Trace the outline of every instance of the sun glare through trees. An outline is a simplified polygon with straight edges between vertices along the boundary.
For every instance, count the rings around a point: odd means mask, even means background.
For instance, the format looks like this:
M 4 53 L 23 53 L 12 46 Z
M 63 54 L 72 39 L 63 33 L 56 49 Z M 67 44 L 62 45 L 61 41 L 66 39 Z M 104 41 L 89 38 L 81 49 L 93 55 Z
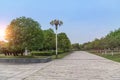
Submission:
M 0 28 L 0 40 L 5 40 L 5 29 L 4 28 Z

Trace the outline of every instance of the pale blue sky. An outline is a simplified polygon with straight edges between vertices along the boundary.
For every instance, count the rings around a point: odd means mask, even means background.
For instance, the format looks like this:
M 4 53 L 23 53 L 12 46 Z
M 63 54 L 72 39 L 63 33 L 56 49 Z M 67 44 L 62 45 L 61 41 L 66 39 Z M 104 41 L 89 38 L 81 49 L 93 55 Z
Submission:
M 1 29 L 10 23 L 11 20 L 17 17 L 23 16 L 30 17 L 37 21 L 41 24 L 42 28 L 43 29 L 47 29 L 51 27 L 49 23 L 51 20 L 55 19 L 59 19 L 63 21 L 64 23 L 64 25 L 59 28 L 59 32 L 63 32 L 67 33 L 67 34 L 70 39 L 72 43 L 82 43 L 93 40 L 96 38 L 100 38 L 104 36 L 111 31 L 119 28 L 120 26 L 120 0 L 0 0 L 0 29 Z

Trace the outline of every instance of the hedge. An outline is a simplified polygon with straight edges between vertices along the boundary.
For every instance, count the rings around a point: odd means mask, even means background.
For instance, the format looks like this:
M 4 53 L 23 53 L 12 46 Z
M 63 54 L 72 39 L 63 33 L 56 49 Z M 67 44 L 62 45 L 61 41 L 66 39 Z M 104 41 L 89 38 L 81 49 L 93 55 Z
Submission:
M 52 56 L 52 52 L 31 52 L 31 55 L 36 56 Z
M 36 56 L 49 56 L 56 55 L 56 51 L 33 51 L 32 50 L 31 55 Z M 64 53 L 64 51 L 58 51 L 58 54 L 60 54 Z

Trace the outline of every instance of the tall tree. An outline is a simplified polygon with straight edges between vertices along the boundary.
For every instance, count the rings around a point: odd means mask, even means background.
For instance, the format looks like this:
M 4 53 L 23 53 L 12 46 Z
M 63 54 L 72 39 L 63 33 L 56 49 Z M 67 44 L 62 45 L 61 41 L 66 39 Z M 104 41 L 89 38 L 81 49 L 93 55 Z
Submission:
M 59 42 L 58 47 L 59 49 L 65 51 L 69 51 L 71 48 L 71 43 L 68 37 L 65 33 L 59 33 L 58 36 L 58 44 Z
M 9 43 L 11 49 L 20 50 L 24 50 L 25 48 L 26 46 L 27 48 L 28 49 L 35 50 L 43 47 L 43 39 L 44 41 L 43 37 L 44 39 L 43 30 L 42 32 L 40 24 L 36 21 L 32 20 L 34 19 L 24 17 L 20 17 L 18 18 L 17 18 L 11 21 L 11 22 L 8 26 L 6 30 L 6 35 L 5 37 L 6 39 Z
M 55 50 L 55 34 L 53 30 L 52 29 L 48 29 L 43 31 L 44 35 L 44 42 L 43 49 L 46 50 Z

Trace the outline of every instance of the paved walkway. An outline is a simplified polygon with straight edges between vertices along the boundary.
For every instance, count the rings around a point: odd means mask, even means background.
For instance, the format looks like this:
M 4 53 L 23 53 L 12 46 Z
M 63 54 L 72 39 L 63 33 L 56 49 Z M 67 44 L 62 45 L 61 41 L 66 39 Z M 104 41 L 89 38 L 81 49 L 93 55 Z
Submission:
M 78 51 L 60 60 L 55 60 L 48 63 L 29 64 L 4 64 L 0 63 L 0 80 L 120 80 L 120 63 L 114 62 L 98 56 L 82 51 Z

